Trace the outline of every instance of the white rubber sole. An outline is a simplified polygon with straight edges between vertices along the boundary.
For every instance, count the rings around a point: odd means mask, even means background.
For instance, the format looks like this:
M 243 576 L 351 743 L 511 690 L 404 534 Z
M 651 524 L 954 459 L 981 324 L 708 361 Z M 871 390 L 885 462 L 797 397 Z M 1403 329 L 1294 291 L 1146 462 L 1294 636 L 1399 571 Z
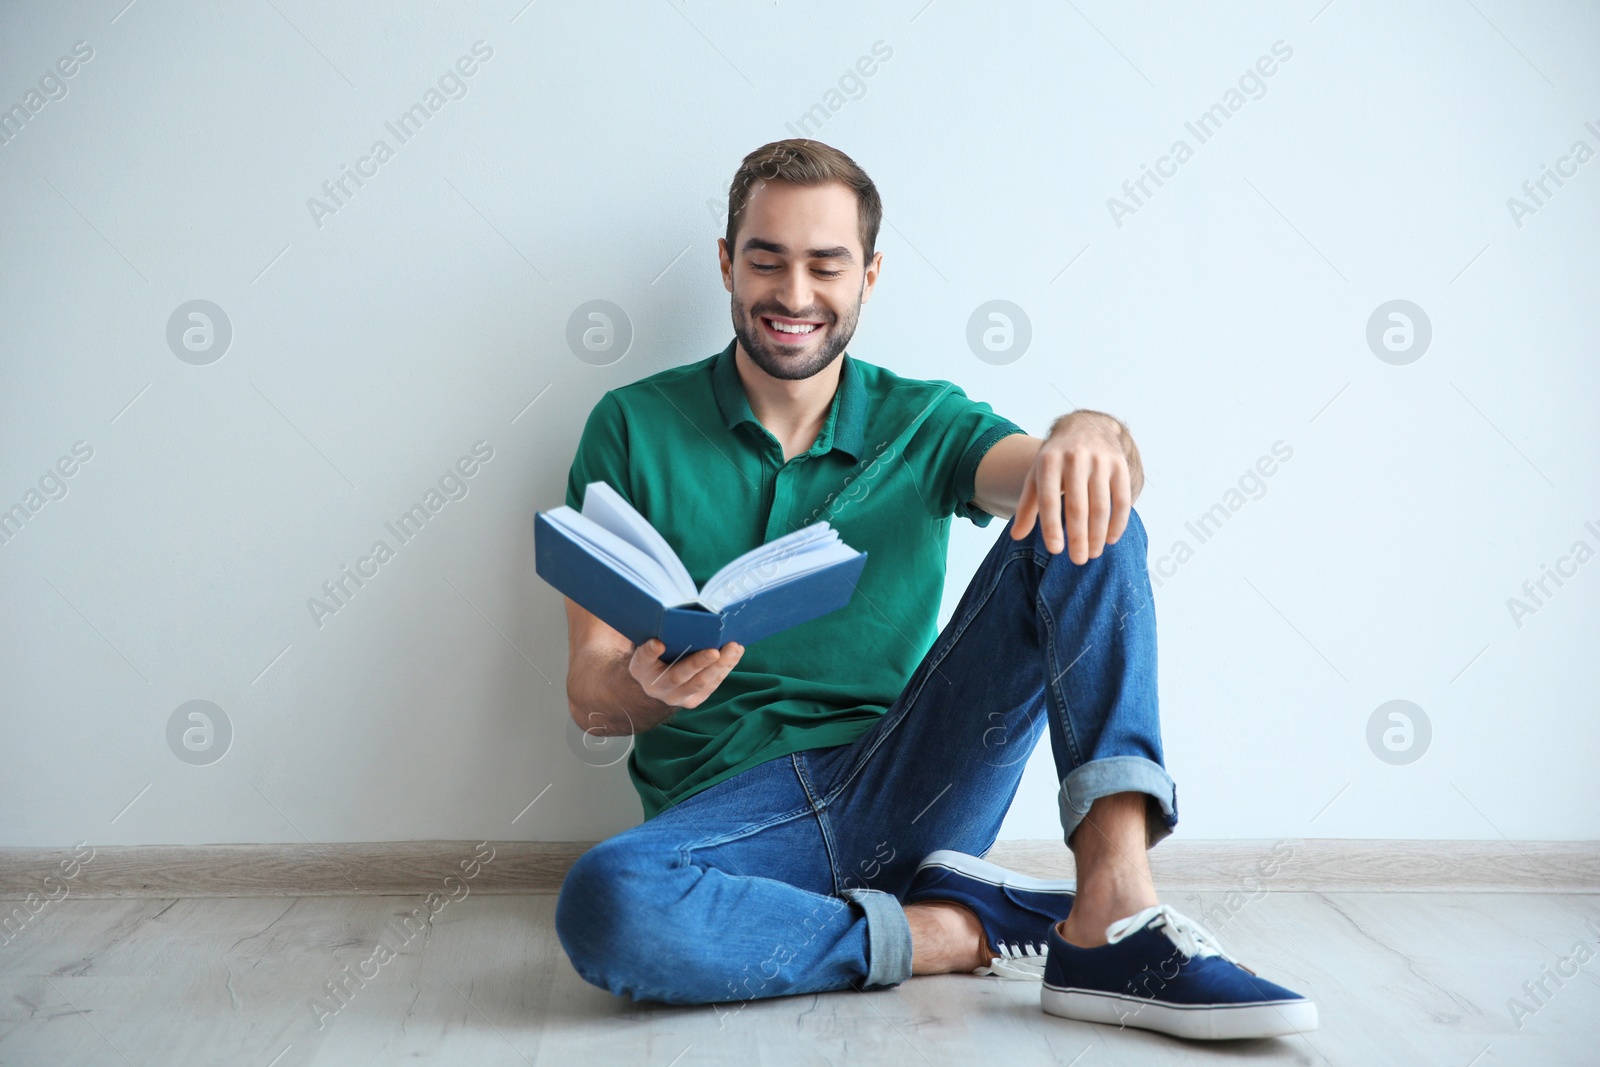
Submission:
M 1045 984 L 1040 995 L 1044 1012 L 1075 1020 L 1148 1029 L 1187 1039 L 1220 1040 L 1285 1036 L 1316 1030 L 1319 1024 L 1316 1004 L 1307 1000 L 1277 1001 L 1246 1005 L 1172 1005 L 1124 995 L 1055 987 Z
M 942 867 L 953 870 L 990 884 L 1009 886 L 1020 889 L 1053 892 L 1067 891 L 1075 892 L 1075 879 L 1045 879 L 1024 875 L 999 866 L 977 857 L 951 850 L 937 850 L 927 855 L 919 865 L 918 870 L 931 867 Z

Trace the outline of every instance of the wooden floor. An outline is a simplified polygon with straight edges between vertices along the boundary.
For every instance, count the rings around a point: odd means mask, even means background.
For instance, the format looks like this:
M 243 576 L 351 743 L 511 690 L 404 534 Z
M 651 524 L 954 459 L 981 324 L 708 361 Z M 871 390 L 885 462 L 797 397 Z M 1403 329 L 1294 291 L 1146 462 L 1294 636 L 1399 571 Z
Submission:
M 0 1064 L 246 1065 L 250 1067 L 415 1063 L 519 1064 L 710 1064 L 1071 1064 L 1284 1063 L 1372 1065 L 1600 1064 L 1600 956 L 1535 1002 L 1522 989 L 1584 942 L 1600 941 L 1600 896 L 1573 894 L 1317 893 L 1273 892 L 1209 921 L 1228 951 L 1258 971 L 1318 1000 L 1323 1028 L 1305 1037 L 1205 1045 L 1045 1016 L 1038 1007 L 1038 984 L 967 976 L 916 978 L 894 989 L 685 1008 L 627 1003 L 584 983 L 570 968 L 552 932 L 553 895 L 475 895 L 450 904 L 353 994 L 337 1014 L 319 1017 L 312 1005 L 344 966 L 370 959 L 381 932 L 387 945 L 401 940 L 388 924 L 420 906 L 420 898 L 378 896 L 63 900 L 50 904 L 0 950 Z M 1228 903 L 1220 893 L 1177 893 L 1168 901 L 1193 916 Z M 1507 1002 L 1513 996 L 1535 1011 L 1516 1025 Z

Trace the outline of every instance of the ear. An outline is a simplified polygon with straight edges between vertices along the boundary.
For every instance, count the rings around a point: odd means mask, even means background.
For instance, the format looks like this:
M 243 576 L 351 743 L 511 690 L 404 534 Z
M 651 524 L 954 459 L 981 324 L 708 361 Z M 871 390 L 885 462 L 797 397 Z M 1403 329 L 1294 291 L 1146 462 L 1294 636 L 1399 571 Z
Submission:
M 881 270 L 883 255 L 882 251 L 876 251 L 864 274 L 863 287 L 860 302 L 864 304 L 869 300 Z
M 717 240 L 720 268 L 725 288 L 729 293 L 733 293 L 732 272 L 732 264 L 729 249 L 725 238 L 719 237 Z

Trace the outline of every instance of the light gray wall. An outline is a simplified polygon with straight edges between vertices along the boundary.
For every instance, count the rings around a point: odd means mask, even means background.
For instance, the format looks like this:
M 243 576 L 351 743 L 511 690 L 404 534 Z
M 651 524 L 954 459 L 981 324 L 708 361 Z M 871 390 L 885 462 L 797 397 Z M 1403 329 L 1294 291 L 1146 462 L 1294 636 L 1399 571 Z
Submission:
M 1598 831 L 1600 563 L 1589 559 L 1535 602 L 1522 589 L 1582 545 L 1600 551 L 1596 359 L 1600 161 L 1561 162 L 1600 149 L 1599 15 L 1586 3 L 1228 4 L 1225 12 L 1075 5 L 637 3 L 106 3 L 0 8 L 0 105 L 40 105 L 1 150 L 0 507 L 40 505 L 0 548 L 1 844 L 594 838 L 630 826 L 640 812 L 616 749 L 579 755 L 564 715 L 561 599 L 532 573 L 531 516 L 558 503 L 583 416 L 606 388 L 716 352 L 732 335 L 714 252 L 725 188 L 741 156 L 821 106 L 810 132 L 854 155 L 885 198 L 884 275 L 850 351 L 908 375 L 951 379 L 1037 434 L 1072 404 L 1127 418 L 1147 457 L 1151 485 L 1140 502 L 1157 573 L 1165 736 L 1186 835 L 1580 839 Z M 1413 701 L 1432 728 L 1421 759 L 1389 764 L 1369 744 L 1369 721 L 1389 700 Z M 592 299 L 620 305 L 633 332 L 627 354 L 580 359 L 566 341 L 570 318 Z M 222 708 L 233 732 L 221 761 L 191 766 L 168 723 L 196 699 Z M 1030 347 L 980 359 L 967 342 L 969 319 L 989 300 L 1012 301 L 1031 326 Z M 1005 835 L 1056 835 L 1050 758 L 1038 750 Z M 167 336 L 191 300 L 212 301 L 232 328 L 226 352 L 209 364 Z M 1432 340 L 1398 355 L 1368 345 L 1368 320 L 1394 299 L 1422 309 Z M 307 603 L 382 538 L 396 551 L 337 613 L 316 621 Z M 307 205 L 382 138 L 394 152 L 335 212 Z M 385 128 L 464 58 L 470 69 L 405 144 Z M 946 614 L 1000 525 L 956 532 Z M 385 528 L 441 481 L 454 492 L 409 545 Z M 1182 138 L 1194 153 L 1136 201 L 1122 190 Z M 80 40 L 93 55 L 58 86 L 46 77 Z M 1204 543 L 1185 526 L 1220 502 L 1227 521 Z M 1536 203 L 1522 189 L 1548 166 L 1571 174 Z M 1204 143 L 1185 126 L 1217 103 L 1227 119 Z M 1292 456 L 1228 496 L 1278 442 Z M 475 446 L 493 456 L 458 483 L 447 475 Z

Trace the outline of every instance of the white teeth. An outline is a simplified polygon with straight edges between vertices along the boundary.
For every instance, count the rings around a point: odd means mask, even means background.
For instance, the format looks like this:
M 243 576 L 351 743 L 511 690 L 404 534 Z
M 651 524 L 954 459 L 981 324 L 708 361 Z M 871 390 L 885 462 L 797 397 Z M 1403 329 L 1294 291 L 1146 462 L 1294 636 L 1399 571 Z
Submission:
M 814 325 L 793 325 L 776 322 L 770 319 L 765 320 L 776 330 L 780 332 L 795 334 L 803 334 L 813 332 L 817 327 Z

